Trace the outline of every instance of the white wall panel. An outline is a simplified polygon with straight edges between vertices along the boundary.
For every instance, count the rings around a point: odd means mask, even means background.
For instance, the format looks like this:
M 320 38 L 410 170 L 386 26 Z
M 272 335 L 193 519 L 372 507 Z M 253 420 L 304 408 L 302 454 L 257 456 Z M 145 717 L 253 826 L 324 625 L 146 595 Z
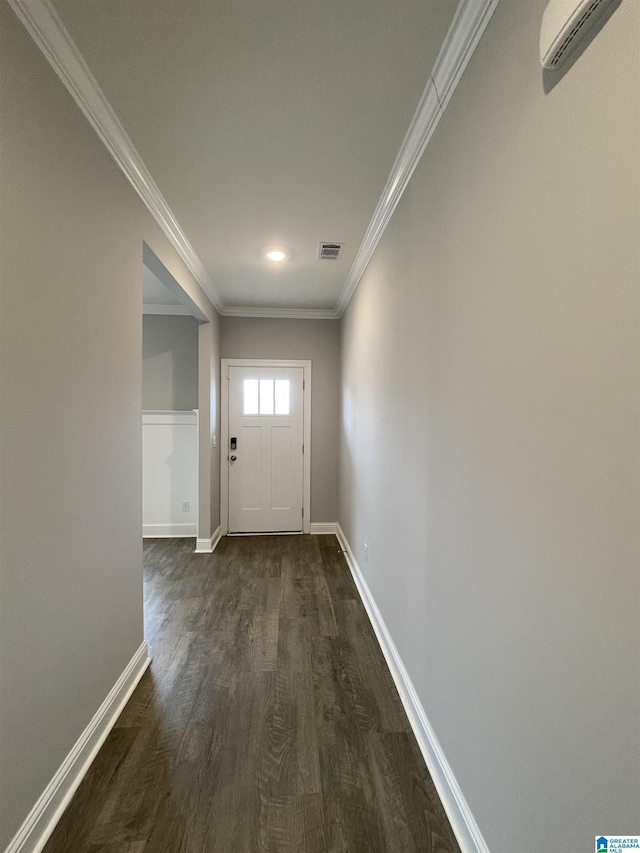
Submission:
M 197 474 L 197 414 L 193 412 L 144 412 L 143 417 L 142 437 L 143 455 L 143 535 L 148 536 L 197 536 L 198 489 Z M 189 511 L 183 511 L 184 502 L 189 502 Z

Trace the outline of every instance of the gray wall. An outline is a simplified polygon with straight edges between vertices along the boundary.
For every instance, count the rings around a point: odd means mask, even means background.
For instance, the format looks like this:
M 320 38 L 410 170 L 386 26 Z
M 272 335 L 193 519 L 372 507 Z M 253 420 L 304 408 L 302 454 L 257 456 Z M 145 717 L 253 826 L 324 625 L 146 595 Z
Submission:
M 335 522 L 337 518 L 337 474 L 339 386 L 339 321 L 222 317 L 221 353 L 223 358 L 288 359 L 308 359 L 312 360 L 311 522 Z
M 344 317 L 340 520 L 464 794 L 493 853 L 591 849 L 596 833 L 639 833 L 639 596 L 638 545 L 639 423 L 638 294 L 639 276 L 639 3 L 623 2 L 595 41 L 547 94 L 538 58 L 540 23 L 546 0 L 501 3 Z
M 6 3 L 0 3 L 0 180 L 3 192 L 0 207 L 0 405 L 3 413 L 0 423 L 0 786 L 0 849 L 4 849 L 142 642 L 141 471 L 141 360 L 142 248 L 145 241 L 211 320 L 211 349 L 217 346 L 218 325 L 214 310 Z M 211 379 L 214 398 L 218 395 L 216 372 Z
M 198 323 L 195 318 L 187 316 L 143 315 L 142 407 L 146 410 L 189 410 L 198 408 Z
M 199 333 L 199 446 L 198 468 L 199 474 L 199 508 L 198 537 L 202 540 L 212 538 L 216 532 L 220 521 L 220 325 L 220 317 L 215 311 L 211 322 L 199 324 Z M 212 443 L 211 438 L 214 434 L 217 438 L 216 449 L 212 451 Z

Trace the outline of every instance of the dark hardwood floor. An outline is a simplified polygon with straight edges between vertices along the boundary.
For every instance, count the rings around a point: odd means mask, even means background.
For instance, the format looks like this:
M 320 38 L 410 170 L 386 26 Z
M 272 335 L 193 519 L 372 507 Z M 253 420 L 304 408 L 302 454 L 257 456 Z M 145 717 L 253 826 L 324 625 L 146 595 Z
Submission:
M 145 547 L 146 635 L 153 661 L 97 757 L 45 849 L 45 853 L 299 853 L 453 853 L 459 849 L 410 729 L 397 693 L 335 537 L 329 536 L 224 538 L 213 555 L 194 555 L 192 540 L 147 540 Z

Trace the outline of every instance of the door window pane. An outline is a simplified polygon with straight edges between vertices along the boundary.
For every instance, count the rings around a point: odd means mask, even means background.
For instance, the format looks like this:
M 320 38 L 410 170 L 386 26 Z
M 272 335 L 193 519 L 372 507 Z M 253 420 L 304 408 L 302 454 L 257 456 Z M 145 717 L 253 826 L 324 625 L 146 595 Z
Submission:
M 274 415 L 274 380 L 270 379 L 266 379 L 264 380 L 260 380 L 260 415 Z
M 290 415 L 289 387 L 289 380 L 275 380 L 275 415 Z
M 244 398 L 243 413 L 248 416 L 263 415 L 267 416 L 280 415 L 288 416 L 290 412 L 290 380 L 256 379 L 244 379 Z
M 244 382 L 244 415 L 256 415 L 259 413 L 258 400 L 258 379 L 246 379 Z

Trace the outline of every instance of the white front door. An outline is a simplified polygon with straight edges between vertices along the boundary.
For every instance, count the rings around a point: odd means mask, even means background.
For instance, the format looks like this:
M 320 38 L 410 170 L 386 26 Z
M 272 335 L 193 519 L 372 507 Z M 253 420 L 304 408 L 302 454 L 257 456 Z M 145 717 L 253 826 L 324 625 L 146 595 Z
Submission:
M 302 531 L 303 483 L 303 368 L 251 367 L 228 367 L 229 439 L 227 451 L 229 479 L 229 533 Z

